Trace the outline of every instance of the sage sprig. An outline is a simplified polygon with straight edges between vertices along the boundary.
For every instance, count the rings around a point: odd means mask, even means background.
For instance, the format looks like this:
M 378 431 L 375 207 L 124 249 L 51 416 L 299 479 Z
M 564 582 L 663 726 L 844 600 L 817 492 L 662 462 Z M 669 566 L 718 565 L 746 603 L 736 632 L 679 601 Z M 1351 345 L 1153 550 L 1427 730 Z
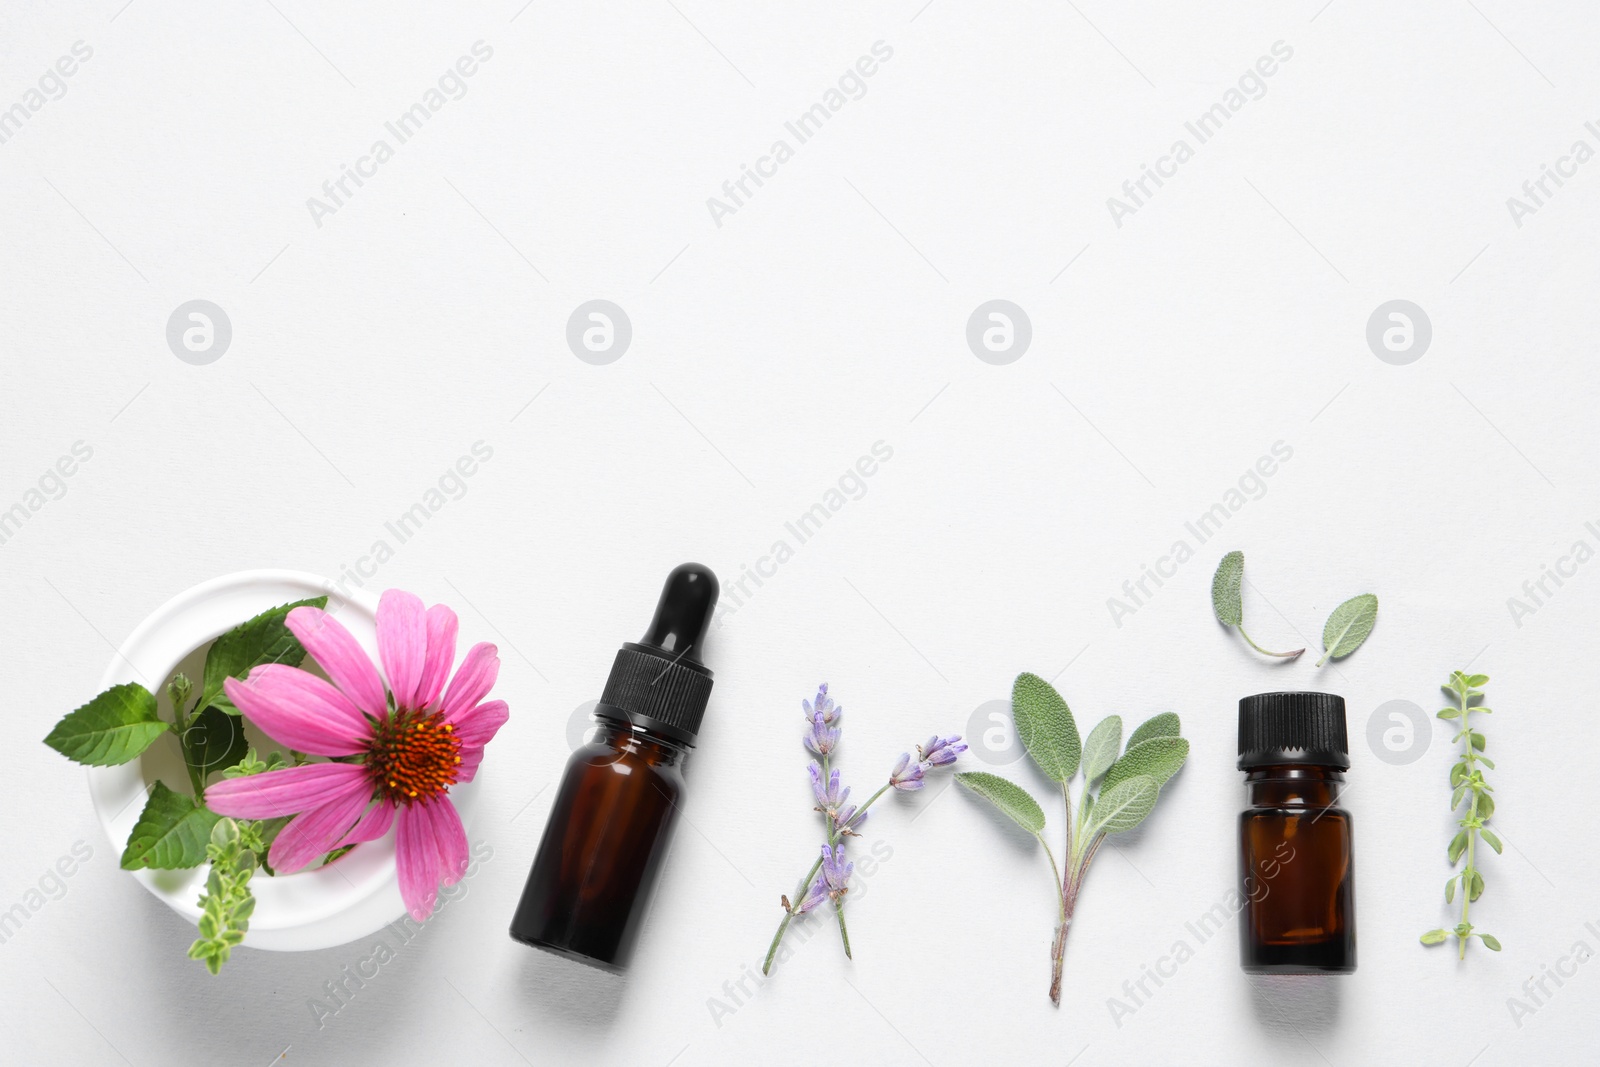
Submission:
M 1284 652 L 1274 652 L 1263 648 L 1250 638 L 1242 624 L 1242 590 L 1244 559 L 1242 551 L 1235 550 L 1222 558 L 1214 575 L 1212 586 L 1212 599 L 1214 612 L 1219 622 L 1238 631 L 1241 637 L 1257 652 L 1276 658 L 1293 659 L 1304 653 L 1305 648 Z
M 1154 716 L 1138 727 L 1122 746 L 1122 720 L 1116 714 L 1103 719 L 1082 742 L 1071 709 L 1052 685 L 1035 674 L 1023 673 L 1016 678 L 1011 702 L 1016 730 L 1034 764 L 1060 786 L 1065 819 L 1061 865 L 1044 837 L 1045 813 L 1033 796 L 1015 782 L 987 772 L 960 772 L 955 777 L 960 784 L 988 801 L 1039 842 L 1049 861 L 1059 913 L 1051 946 L 1050 1001 L 1059 1006 L 1066 939 L 1089 866 L 1107 836 L 1136 828 L 1155 806 L 1162 786 L 1179 770 L 1188 755 L 1189 742 L 1181 737 L 1179 717 L 1171 712 Z M 1081 770 L 1083 778 L 1074 818 L 1071 783 Z
M 1489 949 L 1500 952 L 1501 944 L 1494 936 L 1478 931 L 1469 920 L 1470 907 L 1484 892 L 1484 880 L 1476 865 L 1476 843 L 1481 839 L 1498 854 L 1503 850 L 1501 841 L 1486 825 L 1495 810 L 1492 787 L 1487 784 L 1480 767 L 1494 768 L 1496 764 L 1484 755 L 1487 738 L 1470 724 L 1471 713 L 1491 713 L 1491 709 L 1481 705 L 1483 687 L 1490 679 L 1485 675 L 1453 671 L 1450 680 L 1442 688 L 1456 697 L 1456 704 L 1437 713 L 1442 720 L 1460 720 L 1460 730 L 1453 740 L 1462 742 L 1462 753 L 1450 770 L 1451 812 L 1466 806 L 1465 814 L 1457 821 L 1460 828 L 1447 847 L 1447 857 L 1452 867 L 1465 857 L 1465 866 L 1447 881 L 1445 892 L 1447 904 L 1459 893 L 1462 898 L 1460 921 L 1452 928 L 1437 928 L 1420 936 L 1424 945 L 1440 944 L 1454 934 L 1458 943 L 1458 959 L 1464 959 L 1467 944 L 1474 935 Z

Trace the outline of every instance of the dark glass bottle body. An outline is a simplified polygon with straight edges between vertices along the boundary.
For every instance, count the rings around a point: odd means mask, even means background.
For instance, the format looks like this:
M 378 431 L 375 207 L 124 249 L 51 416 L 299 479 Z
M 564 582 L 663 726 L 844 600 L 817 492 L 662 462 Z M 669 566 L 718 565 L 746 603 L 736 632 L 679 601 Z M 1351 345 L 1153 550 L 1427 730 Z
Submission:
M 1356 946 L 1352 827 L 1350 814 L 1338 806 L 1344 780 L 1343 770 L 1325 766 L 1283 764 L 1253 768 L 1246 773 L 1247 807 L 1239 819 L 1241 893 L 1245 899 L 1241 913 L 1241 965 L 1248 974 L 1352 973 L 1356 967 Z
M 619 974 L 631 957 L 653 887 L 657 880 L 683 793 L 682 769 L 688 747 L 642 728 L 601 718 L 596 732 L 570 758 L 509 932 L 518 941 Z

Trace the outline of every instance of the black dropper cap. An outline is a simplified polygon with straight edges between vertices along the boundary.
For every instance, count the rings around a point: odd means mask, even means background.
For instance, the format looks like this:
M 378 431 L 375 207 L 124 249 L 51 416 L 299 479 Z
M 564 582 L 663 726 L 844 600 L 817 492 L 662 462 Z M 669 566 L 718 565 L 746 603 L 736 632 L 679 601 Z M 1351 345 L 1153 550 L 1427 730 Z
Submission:
M 1238 768 L 1244 770 L 1270 765 L 1303 764 L 1346 769 L 1350 767 L 1344 699 L 1338 695 L 1316 692 L 1272 692 L 1245 697 L 1239 701 Z
M 709 567 L 687 562 L 675 568 L 666 579 L 651 623 L 641 642 L 624 644 L 618 652 L 595 713 L 596 717 L 639 726 L 685 744 L 694 744 L 713 685 L 712 671 L 701 662 L 702 647 L 719 593 L 719 582 Z

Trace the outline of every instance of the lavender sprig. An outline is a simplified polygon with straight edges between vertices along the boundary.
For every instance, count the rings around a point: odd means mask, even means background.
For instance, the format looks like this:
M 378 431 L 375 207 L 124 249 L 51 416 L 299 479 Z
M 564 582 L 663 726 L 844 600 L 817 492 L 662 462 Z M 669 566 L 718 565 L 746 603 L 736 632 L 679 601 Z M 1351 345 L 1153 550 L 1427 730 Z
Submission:
M 794 904 L 786 894 L 780 898 L 785 912 L 766 956 L 762 974 L 770 973 L 775 956 L 791 921 L 829 901 L 833 904 L 846 957 L 852 956 L 843 907 L 854 866 L 846 857 L 846 837 L 857 836 L 872 804 L 891 788 L 906 792 L 923 789 L 926 770 L 952 764 L 967 747 L 958 736 L 930 738 L 926 744 L 917 746 L 917 759 L 914 763 L 909 752 L 901 754 L 885 783 L 863 805 L 848 804 L 850 789 L 842 784 L 840 771 L 831 767 L 833 754 L 840 744 L 842 708 L 836 705 L 823 682 L 814 700 L 801 700 L 807 723 L 802 739 L 807 749 L 819 758 L 809 762 L 807 768 L 817 811 L 823 816 L 826 842 L 821 846 L 819 856 L 799 884 Z

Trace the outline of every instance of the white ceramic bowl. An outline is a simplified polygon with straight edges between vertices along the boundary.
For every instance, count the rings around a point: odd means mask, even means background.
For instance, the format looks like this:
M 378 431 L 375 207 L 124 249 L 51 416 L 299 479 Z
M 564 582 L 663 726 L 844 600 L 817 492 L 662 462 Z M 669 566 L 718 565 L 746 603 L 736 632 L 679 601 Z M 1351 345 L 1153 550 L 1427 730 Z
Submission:
M 136 681 L 160 692 L 179 665 L 221 634 L 270 607 L 327 594 L 329 608 L 376 661 L 375 596 L 360 592 L 343 595 L 325 578 L 293 571 L 257 570 L 225 576 L 203 583 L 173 598 L 143 621 L 112 659 L 100 688 Z M 243 945 L 278 951 L 303 951 L 334 947 L 370 934 L 405 915 L 397 878 L 393 832 L 382 839 L 361 845 L 330 866 L 271 878 L 260 872 L 250 882 L 257 902 Z M 141 759 L 120 766 L 88 768 L 91 801 L 118 857 L 126 847 L 160 763 L 157 752 L 174 746 L 170 738 L 162 736 Z M 139 870 L 130 873 L 163 902 L 192 923 L 197 923 L 207 867 L 174 871 Z M 179 760 L 169 761 L 178 772 L 158 775 L 173 789 L 190 791 Z M 471 783 L 453 788 L 450 795 L 465 817 L 473 789 Z M 188 675 L 198 682 L 198 670 Z

